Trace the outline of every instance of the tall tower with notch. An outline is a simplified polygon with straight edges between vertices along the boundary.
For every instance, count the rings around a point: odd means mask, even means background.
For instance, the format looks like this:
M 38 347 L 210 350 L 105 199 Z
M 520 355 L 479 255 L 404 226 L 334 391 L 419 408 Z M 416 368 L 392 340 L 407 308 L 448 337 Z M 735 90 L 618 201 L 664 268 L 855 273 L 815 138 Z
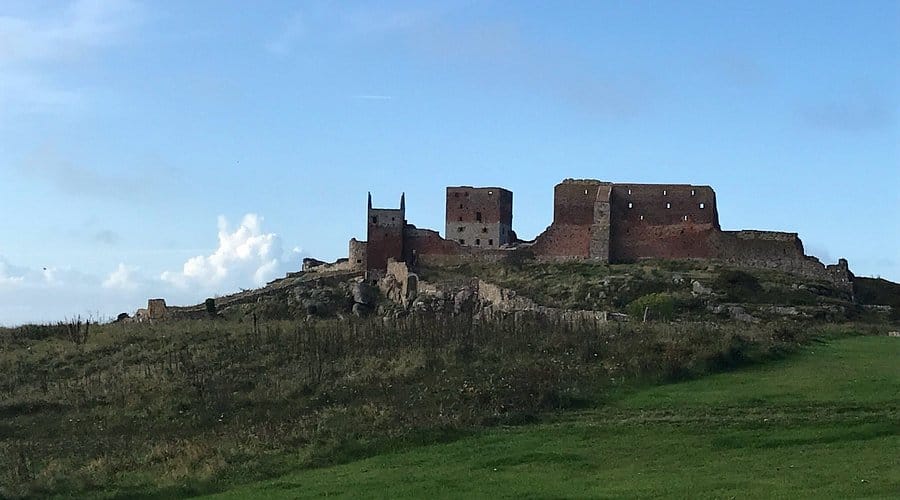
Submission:
M 372 194 L 368 193 L 367 218 L 366 270 L 384 270 L 387 266 L 388 259 L 392 258 L 398 261 L 403 260 L 404 250 L 403 246 L 404 230 L 406 224 L 405 213 L 405 193 L 401 195 L 399 209 L 373 208 L 372 203 Z

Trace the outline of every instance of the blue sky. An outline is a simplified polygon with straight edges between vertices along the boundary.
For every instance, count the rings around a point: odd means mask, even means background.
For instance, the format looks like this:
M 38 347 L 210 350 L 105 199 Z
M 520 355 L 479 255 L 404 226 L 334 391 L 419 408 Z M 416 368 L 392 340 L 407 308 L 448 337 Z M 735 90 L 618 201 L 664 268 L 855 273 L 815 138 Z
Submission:
M 148 1 L 104 0 L 57 1 L 5 0 L 0 5 L 0 287 L 0 324 L 55 320 L 80 314 L 106 317 L 141 306 L 149 296 L 164 296 L 172 303 L 197 303 L 207 296 L 251 287 L 299 267 L 302 255 L 331 259 L 345 256 L 349 237 L 364 237 L 366 192 L 372 191 L 376 205 L 393 206 L 405 190 L 410 223 L 442 229 L 445 185 L 501 185 L 514 191 L 514 227 L 522 238 L 533 238 L 551 222 L 553 185 L 567 176 L 631 182 L 709 184 L 716 190 L 722 227 L 798 231 L 809 252 L 829 263 L 845 256 L 856 274 L 900 279 L 900 2 L 444 2 L 440 3 Z

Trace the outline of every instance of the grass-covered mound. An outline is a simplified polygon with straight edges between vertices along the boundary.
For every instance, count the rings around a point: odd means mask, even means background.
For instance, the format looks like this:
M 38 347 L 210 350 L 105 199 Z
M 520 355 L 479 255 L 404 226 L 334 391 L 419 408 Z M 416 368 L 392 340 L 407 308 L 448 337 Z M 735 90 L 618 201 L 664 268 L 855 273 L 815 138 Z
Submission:
M 73 336 L 66 327 L 29 327 L 0 331 L 0 496 L 101 494 L 130 496 L 152 492 L 167 496 L 205 492 L 282 473 L 292 469 L 338 463 L 416 444 L 455 438 L 484 427 L 535 422 L 554 411 L 600 405 L 623 387 L 688 379 L 785 354 L 815 335 L 816 329 L 803 324 L 745 325 L 726 323 L 619 323 L 572 325 L 516 315 L 487 322 L 465 315 L 450 317 L 412 315 L 386 324 L 383 320 L 240 323 L 217 320 L 92 326 L 88 335 Z
M 276 479 L 236 489 L 217 498 L 313 498 L 324 497 L 447 498 L 892 498 L 900 491 L 900 467 L 896 454 L 900 446 L 900 373 L 895 362 L 900 356 L 900 339 L 885 337 L 839 338 L 807 346 L 799 356 L 730 373 L 617 395 L 600 408 L 573 413 L 546 424 L 490 430 L 452 443 L 427 446 L 332 467 L 295 472 Z

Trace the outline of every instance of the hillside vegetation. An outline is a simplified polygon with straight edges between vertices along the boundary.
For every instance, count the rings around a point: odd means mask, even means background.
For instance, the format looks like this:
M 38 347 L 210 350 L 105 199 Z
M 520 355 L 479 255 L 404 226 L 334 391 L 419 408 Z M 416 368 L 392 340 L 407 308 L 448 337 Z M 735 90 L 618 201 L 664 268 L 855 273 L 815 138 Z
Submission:
M 315 498 L 319 497 L 462 498 L 657 498 L 890 498 L 900 491 L 900 468 L 895 451 L 900 448 L 900 372 L 894 362 L 900 354 L 900 340 L 884 337 L 837 338 L 805 347 L 800 355 L 779 362 L 697 380 L 646 389 L 614 396 L 601 408 L 571 413 L 540 425 L 494 429 L 450 444 L 440 444 L 379 456 L 338 466 L 297 472 L 214 496 L 218 498 Z
M 421 275 L 430 282 L 448 286 L 480 275 L 551 305 L 631 312 L 631 321 L 567 323 L 533 314 L 483 315 L 471 308 L 452 314 L 406 312 L 380 298 L 371 316 L 358 318 L 350 314 L 349 287 L 334 280 L 327 287 L 268 290 L 256 300 L 244 300 L 215 319 L 93 325 L 78 323 L 0 329 L 0 481 L 0 497 L 40 496 L 169 497 L 213 492 L 303 469 L 329 466 L 446 441 L 477 439 L 486 428 L 501 428 L 500 435 L 533 432 L 523 425 L 552 420 L 564 427 L 565 416 L 587 411 L 594 415 L 619 415 L 624 395 L 645 387 L 688 380 L 791 356 L 812 341 L 862 333 L 882 335 L 893 327 L 886 314 L 867 311 L 823 284 L 799 283 L 784 275 L 698 267 L 693 263 L 668 263 L 668 267 L 565 264 L 534 267 L 524 264 L 486 269 L 462 268 L 425 269 Z M 837 411 L 859 416 L 856 410 L 834 406 L 815 410 L 828 421 Z M 808 306 L 778 306 L 778 293 L 799 295 L 795 302 Z M 562 442 L 559 449 L 545 456 L 570 453 Z M 717 410 L 697 422 L 726 415 Z M 728 304 L 739 298 L 740 312 Z M 655 439 L 650 428 L 643 439 Z

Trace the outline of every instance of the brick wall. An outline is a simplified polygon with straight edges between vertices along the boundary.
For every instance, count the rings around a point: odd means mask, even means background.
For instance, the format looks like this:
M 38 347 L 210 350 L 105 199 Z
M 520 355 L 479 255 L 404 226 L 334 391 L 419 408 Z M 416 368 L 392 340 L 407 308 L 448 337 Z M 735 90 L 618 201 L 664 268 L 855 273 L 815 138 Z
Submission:
M 404 255 L 403 246 L 403 232 L 405 224 L 404 209 L 368 209 L 368 216 L 366 251 L 366 269 L 373 270 L 382 270 L 386 269 L 388 259 L 402 260 Z
M 610 215 L 610 183 L 593 180 L 580 180 L 568 179 L 554 186 L 554 216 L 552 225 L 535 239 L 532 249 L 537 258 L 593 258 L 605 261 L 609 259 Z
M 505 189 L 494 187 L 481 187 L 460 186 L 447 188 L 446 201 L 445 238 L 453 240 L 465 246 L 498 247 L 513 241 L 512 222 L 512 192 Z

